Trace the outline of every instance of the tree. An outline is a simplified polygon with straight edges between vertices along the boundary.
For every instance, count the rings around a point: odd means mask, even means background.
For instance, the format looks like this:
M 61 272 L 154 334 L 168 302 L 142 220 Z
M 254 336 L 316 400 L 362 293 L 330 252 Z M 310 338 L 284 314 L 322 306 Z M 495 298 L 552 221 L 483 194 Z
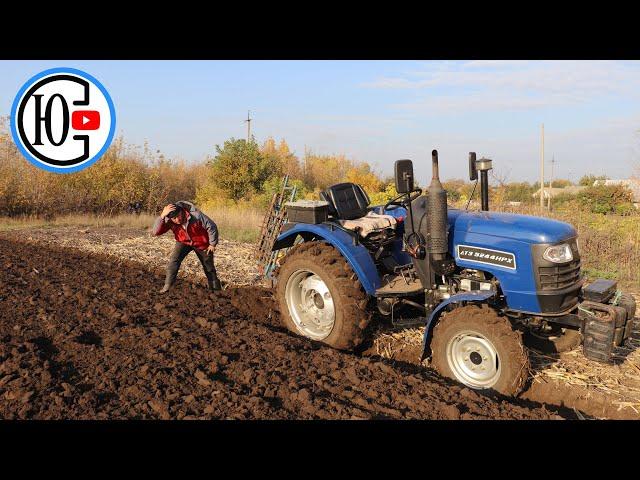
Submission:
M 282 164 L 283 172 L 289 175 L 292 179 L 301 180 L 303 179 L 303 172 L 298 157 L 291 152 L 289 147 L 285 140 L 283 138 L 278 147 L 277 152 Z
M 361 185 L 367 193 L 370 196 L 383 190 L 384 186 L 380 179 L 372 170 L 369 164 L 365 162 L 362 162 L 348 169 L 345 176 L 345 181 Z
M 385 205 L 389 201 L 397 197 L 398 194 L 395 188 L 395 182 L 388 182 L 383 190 L 369 195 L 371 201 L 371 205 Z
M 593 186 L 594 182 L 597 180 L 605 180 L 609 178 L 609 177 L 605 175 L 601 175 L 597 176 L 593 174 L 587 174 L 582 177 L 579 181 L 579 185 L 582 186 Z
M 281 177 L 287 173 L 291 179 L 302 179 L 302 170 L 298 159 L 290 150 L 288 145 L 283 138 L 277 147 L 273 137 L 269 137 L 264 143 L 260 150 L 261 153 L 264 158 L 265 171 L 268 172 L 267 180 L 274 176 Z
M 222 148 L 216 144 L 216 156 L 209 162 L 210 170 L 210 182 L 222 192 L 227 198 L 237 201 L 251 195 L 260 188 L 269 175 L 269 171 L 273 168 L 273 162 L 265 159 L 253 137 L 248 143 L 243 139 L 232 138 L 225 142 Z
M 348 159 L 343 155 L 316 155 L 306 151 L 304 162 L 304 183 L 314 190 L 323 190 L 334 184 L 344 181 L 347 171 L 354 166 L 354 162 Z

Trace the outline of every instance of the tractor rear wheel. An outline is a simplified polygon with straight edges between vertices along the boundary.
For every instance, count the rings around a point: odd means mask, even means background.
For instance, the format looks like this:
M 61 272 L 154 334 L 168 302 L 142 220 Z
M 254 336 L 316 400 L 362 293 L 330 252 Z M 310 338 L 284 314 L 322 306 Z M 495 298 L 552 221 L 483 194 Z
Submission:
M 353 270 L 344 257 L 333 247 L 323 242 L 312 241 L 303 243 L 293 248 L 284 258 L 276 273 L 277 282 L 276 293 L 281 317 L 284 324 L 289 330 L 297 334 L 326 344 L 339 350 L 349 350 L 358 346 L 364 340 L 364 331 L 371 319 L 371 310 L 368 306 L 369 299 Z
M 510 321 L 487 306 L 469 305 L 444 313 L 434 328 L 431 347 L 432 353 L 432 365 L 442 375 L 455 380 L 473 389 L 492 389 L 505 395 L 517 395 L 524 387 L 529 369 L 529 362 L 527 353 L 522 342 L 521 334 L 513 329 Z

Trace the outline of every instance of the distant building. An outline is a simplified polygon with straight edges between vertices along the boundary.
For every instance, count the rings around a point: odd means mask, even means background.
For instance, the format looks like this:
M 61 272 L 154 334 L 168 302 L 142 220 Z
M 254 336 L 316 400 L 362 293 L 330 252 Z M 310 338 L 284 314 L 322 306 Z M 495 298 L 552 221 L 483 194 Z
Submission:
M 575 195 L 586 188 L 585 186 L 568 186 L 563 188 L 551 187 L 545 187 L 543 196 L 546 201 L 549 197 L 554 198 L 562 194 Z M 540 189 L 531 196 L 534 198 L 540 198 Z
M 618 179 L 596 180 L 593 185 L 594 186 L 603 185 L 608 186 L 612 186 L 621 185 L 627 187 L 632 193 L 632 199 L 635 207 L 638 208 L 640 205 L 640 179 L 630 178 L 632 179 Z

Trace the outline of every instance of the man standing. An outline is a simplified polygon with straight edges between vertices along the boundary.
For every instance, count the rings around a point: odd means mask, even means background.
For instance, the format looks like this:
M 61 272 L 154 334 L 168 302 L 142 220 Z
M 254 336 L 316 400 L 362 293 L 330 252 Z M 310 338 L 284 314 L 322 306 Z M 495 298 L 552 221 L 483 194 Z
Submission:
M 211 291 L 221 290 L 221 285 L 214 264 L 214 254 L 218 241 L 218 230 L 216 224 L 208 217 L 196 208 L 192 203 L 185 201 L 179 201 L 174 204 L 170 204 L 166 206 L 154 224 L 154 235 L 161 235 L 170 230 L 174 233 L 176 243 L 166 269 L 166 277 L 164 286 L 160 291 L 161 295 L 168 292 L 174 284 L 180 265 L 187 254 L 193 250 L 198 257 L 203 267 Z

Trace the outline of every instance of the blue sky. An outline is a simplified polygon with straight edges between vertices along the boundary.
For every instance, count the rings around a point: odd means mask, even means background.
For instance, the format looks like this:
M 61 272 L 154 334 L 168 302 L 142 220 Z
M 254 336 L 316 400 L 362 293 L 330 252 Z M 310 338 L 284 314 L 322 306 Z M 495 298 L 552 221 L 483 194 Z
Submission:
M 430 150 L 439 149 L 443 178 L 465 178 L 469 150 L 493 159 L 497 175 L 512 181 L 537 181 L 540 155 L 540 124 L 545 123 L 545 155 L 548 175 L 555 156 L 555 176 L 577 180 L 584 172 L 605 173 L 617 179 L 640 171 L 640 62 L 597 61 L 0 61 L 0 115 L 8 115 L 14 97 L 23 82 L 43 69 L 62 66 L 79 68 L 98 78 L 110 92 L 117 110 L 117 131 L 127 142 L 142 145 L 145 141 L 168 156 L 197 161 L 214 152 L 214 146 L 231 137 L 244 138 L 246 110 L 253 112 L 252 132 L 261 143 L 268 137 L 285 138 L 296 154 L 302 156 L 305 146 L 316 153 L 343 153 L 351 158 L 368 161 L 382 174 L 391 174 L 394 159 L 411 158 L 423 183 L 428 183 Z

